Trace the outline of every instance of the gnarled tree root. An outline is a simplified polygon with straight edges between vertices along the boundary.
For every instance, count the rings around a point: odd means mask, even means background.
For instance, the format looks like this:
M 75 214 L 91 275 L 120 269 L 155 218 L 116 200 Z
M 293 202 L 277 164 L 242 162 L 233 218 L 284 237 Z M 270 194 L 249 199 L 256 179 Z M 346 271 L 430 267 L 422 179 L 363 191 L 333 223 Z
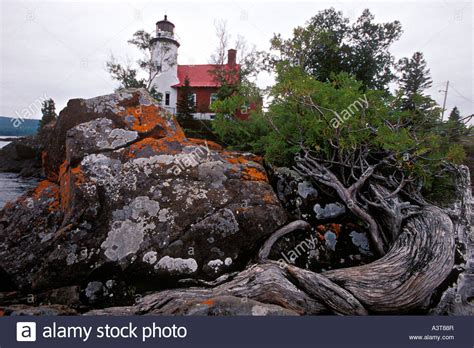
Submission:
M 419 215 L 410 218 L 397 239 L 385 256 L 367 265 L 330 271 L 323 273 L 327 278 L 350 292 L 370 311 L 380 313 L 406 312 L 418 308 L 423 305 L 437 287 L 446 279 L 454 265 L 454 237 L 452 221 L 444 211 L 434 206 L 429 206 L 422 209 Z
M 230 281 L 209 289 L 200 288 L 176 289 L 158 292 L 144 297 L 130 310 L 138 314 L 152 313 L 157 314 L 254 314 L 256 307 L 259 313 L 276 313 L 275 308 L 281 307 L 280 314 L 291 313 L 300 314 L 324 314 L 331 313 L 347 315 L 363 315 L 369 313 L 401 313 L 423 307 L 435 289 L 443 282 L 450 272 L 454 263 L 454 243 L 453 226 L 449 217 L 439 208 L 433 206 L 423 207 L 418 215 L 410 217 L 387 254 L 376 261 L 366 265 L 329 271 L 319 274 L 289 265 L 283 265 L 273 261 L 267 261 L 249 267 Z M 293 230 L 295 225 L 281 231 L 274 236 Z M 270 251 L 264 246 L 263 260 Z M 102 310 L 99 314 L 107 314 L 107 310 Z M 274 238 L 266 245 L 271 247 Z M 233 299 L 227 302 L 223 298 Z
M 300 230 L 307 230 L 311 227 L 306 221 L 300 220 L 296 220 L 284 226 L 276 231 L 269 237 L 261 248 L 259 252 L 258 257 L 259 261 L 265 261 L 268 257 L 274 244 L 277 240 L 283 236 L 295 231 Z

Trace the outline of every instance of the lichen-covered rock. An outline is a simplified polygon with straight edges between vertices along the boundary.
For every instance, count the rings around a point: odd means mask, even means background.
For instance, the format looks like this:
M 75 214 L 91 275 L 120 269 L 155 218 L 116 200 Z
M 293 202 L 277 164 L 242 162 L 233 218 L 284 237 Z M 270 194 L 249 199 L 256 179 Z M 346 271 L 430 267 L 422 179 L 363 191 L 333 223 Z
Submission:
M 71 100 L 60 114 L 51 143 L 43 157 L 48 178 L 35 189 L 0 211 L 0 270 L 3 278 L 23 291 L 37 291 L 81 283 L 90 303 L 114 291 L 106 287 L 107 281 L 125 282 L 130 288 L 119 287 L 125 298 L 137 289 L 162 288 L 181 278 L 215 279 L 225 273 L 243 268 L 261 241 L 286 221 L 286 215 L 270 185 L 260 159 L 254 155 L 223 151 L 217 144 L 187 138 L 172 116 L 164 112 L 143 89 L 124 91 L 87 100 Z
M 301 176 L 295 171 L 286 167 L 276 167 L 272 169 L 271 174 L 272 182 L 278 198 L 284 207 L 293 219 L 308 219 L 314 216 L 313 207 L 318 198 L 318 192 L 311 183 Z
M 43 154 L 43 165 L 47 178 L 52 181 L 58 180 L 59 170 L 67 155 L 71 155 L 74 148 L 83 153 L 110 150 L 127 144 L 134 134 L 144 137 L 148 136 L 156 138 L 160 138 L 173 136 L 184 137 L 184 133 L 174 118 L 160 109 L 155 100 L 143 89 L 129 90 L 123 90 L 112 94 L 89 99 L 71 99 L 61 112 L 51 131 L 44 135 L 42 141 L 45 147 Z M 106 123 L 102 121 L 93 121 L 100 118 L 109 119 L 113 123 Z M 80 143 L 81 150 L 74 146 L 75 137 Z M 72 128 L 91 121 L 93 122 L 77 128 L 69 133 Z M 69 144 L 69 151 L 65 148 Z
M 334 203 L 330 203 L 326 204 L 323 208 L 320 204 L 315 204 L 313 208 L 314 211 L 316 215 L 316 219 L 320 220 L 324 220 L 336 218 L 344 214 L 346 211 L 345 207 L 341 204 L 341 203 L 338 202 Z
M 41 146 L 37 136 L 29 136 L 14 140 L 10 143 L 0 149 L 0 172 L 10 172 L 17 173 L 21 176 L 26 177 L 41 177 L 42 173 L 41 162 Z

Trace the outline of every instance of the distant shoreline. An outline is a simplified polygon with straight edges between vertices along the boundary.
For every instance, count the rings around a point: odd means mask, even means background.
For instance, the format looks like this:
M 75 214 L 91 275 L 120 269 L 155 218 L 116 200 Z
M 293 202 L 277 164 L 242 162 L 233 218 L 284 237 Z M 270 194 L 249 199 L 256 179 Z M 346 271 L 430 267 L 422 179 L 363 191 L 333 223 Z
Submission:
M 23 137 L 24 136 L 1 136 L 0 134 L 0 141 L 9 142 L 16 140 Z

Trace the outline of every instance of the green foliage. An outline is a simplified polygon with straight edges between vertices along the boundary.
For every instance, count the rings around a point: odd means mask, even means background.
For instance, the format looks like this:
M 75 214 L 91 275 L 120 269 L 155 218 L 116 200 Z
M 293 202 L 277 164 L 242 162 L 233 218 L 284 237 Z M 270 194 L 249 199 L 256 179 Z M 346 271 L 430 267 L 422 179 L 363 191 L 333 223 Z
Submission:
M 112 78 L 120 82 L 120 88 L 146 88 L 146 84 L 144 79 L 137 78 L 137 70 L 130 67 L 125 67 L 119 63 L 115 62 L 113 56 L 110 61 L 106 62 L 106 67 Z
M 374 164 L 386 159 L 393 171 L 398 170 L 408 177 L 417 177 L 428 183 L 432 178 L 432 174 L 438 170 L 444 160 L 455 162 L 462 161 L 462 152 L 456 145 L 448 149 L 443 148 L 440 134 L 422 127 L 412 119 L 412 113 L 392 107 L 397 97 L 387 95 L 384 91 L 364 90 L 363 84 L 346 73 L 337 74 L 331 82 L 320 82 L 300 69 L 283 64 L 278 66 L 277 82 L 271 93 L 273 100 L 266 116 L 272 128 L 261 141 L 260 145 L 268 161 L 278 165 L 291 165 L 293 157 L 303 148 L 318 154 L 318 158 L 328 161 L 337 161 L 350 158 L 368 152 L 368 158 Z
M 241 74 L 241 70 L 237 67 L 239 66 L 229 67 L 226 65 L 222 65 L 216 64 L 210 71 L 209 69 L 209 74 L 213 76 L 213 79 L 217 86 L 219 86 L 217 93 L 217 100 L 224 100 L 238 93 L 242 77 Z
M 269 131 L 269 126 L 261 112 L 251 112 L 248 120 L 242 120 L 229 116 L 218 114 L 212 124 L 213 129 L 215 133 L 219 138 L 220 142 L 229 147 L 230 149 L 244 151 L 251 151 L 257 154 L 264 154 L 264 140 Z
M 187 138 L 191 138 L 204 139 L 212 141 L 223 145 L 217 135 L 213 132 L 212 123 L 215 121 L 207 120 L 188 119 L 179 121 L 180 124 L 184 131 Z
M 415 52 L 410 59 L 406 58 L 400 59 L 397 65 L 397 69 L 401 75 L 399 79 L 399 85 L 402 92 L 402 108 L 406 110 L 419 110 L 423 111 L 428 110 L 432 106 L 431 99 L 424 96 L 422 92 L 432 85 L 432 81 L 430 75 L 430 71 L 427 67 L 427 64 L 421 52 Z
M 134 33 L 132 39 L 128 40 L 128 43 L 133 45 L 135 46 L 139 49 L 146 52 L 150 50 L 151 46 L 152 35 L 149 33 L 143 30 L 138 30 L 138 31 Z
M 189 120 L 193 119 L 193 113 L 195 113 L 195 105 L 190 85 L 190 81 L 187 75 L 184 81 L 184 85 L 180 89 L 180 98 L 177 103 L 177 119 L 181 122 L 185 120 Z
M 448 149 L 446 158 L 451 162 L 455 164 L 462 164 L 466 157 L 466 152 L 461 144 L 452 144 Z
M 49 123 L 57 119 L 57 115 L 55 111 L 55 103 L 52 98 L 47 100 L 43 101 L 41 110 L 42 112 L 42 118 L 39 125 L 39 129 L 40 131 Z
M 451 173 L 445 173 L 442 175 L 432 176 L 430 181 L 426 183 L 423 189 L 423 193 L 427 200 L 431 202 L 435 202 L 438 206 L 447 207 L 453 204 L 457 200 L 456 193 L 456 180 L 455 176 Z
M 258 108 L 250 113 L 248 120 L 240 120 L 234 116 L 245 105 L 252 103 L 258 107 L 260 106 L 261 98 L 260 91 L 256 85 L 246 80 L 244 80 L 232 94 L 222 99 L 218 99 L 212 103 L 211 110 L 216 112 L 216 118 L 212 124 L 214 132 L 219 137 L 220 142 L 236 150 L 252 151 L 259 154 L 263 152 L 263 141 L 270 129 L 262 110 Z
M 458 108 L 454 107 L 451 112 L 447 121 L 446 126 L 447 135 L 450 141 L 459 142 L 462 136 L 467 134 L 467 129 L 466 125 L 462 122 L 460 112 Z
M 374 16 L 366 9 L 354 24 L 349 25 L 349 19 L 344 17 L 342 13 L 331 8 L 319 12 L 316 16 L 310 19 L 305 27 L 298 27 L 294 29 L 292 38 L 285 40 L 279 35 L 275 35 L 271 42 L 272 48 L 279 53 L 279 57 L 274 57 L 273 61 L 285 61 L 294 66 L 298 66 L 318 80 L 324 82 L 329 81 L 332 74 L 338 74 L 343 71 L 353 75 L 367 88 L 386 89 L 388 84 L 394 77 L 391 69 L 393 58 L 388 50 L 389 46 L 400 37 L 402 31 L 400 23 L 396 21 L 382 24 L 374 23 Z

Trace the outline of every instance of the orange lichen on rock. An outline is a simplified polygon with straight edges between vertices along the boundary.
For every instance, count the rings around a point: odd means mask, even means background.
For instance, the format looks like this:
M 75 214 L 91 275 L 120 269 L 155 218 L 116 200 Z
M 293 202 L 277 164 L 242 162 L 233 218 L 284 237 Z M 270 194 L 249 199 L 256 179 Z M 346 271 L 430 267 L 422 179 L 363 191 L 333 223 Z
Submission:
M 232 164 L 242 164 L 244 165 L 248 163 L 249 161 L 244 157 L 239 156 L 235 157 L 232 157 L 228 156 L 230 157 L 225 157 L 225 160 L 228 162 Z
M 239 164 L 246 165 L 253 162 L 258 164 L 263 165 L 263 161 L 262 157 L 251 154 L 246 153 L 246 154 L 235 152 L 222 151 L 223 156 L 226 161 L 232 164 Z
M 59 189 L 57 185 L 48 180 L 42 180 L 35 189 L 33 193 L 34 199 L 39 200 L 44 199 L 48 199 L 52 198 L 51 202 L 48 203 L 48 210 L 51 211 L 56 210 L 59 206 Z
M 335 233 L 337 237 L 339 237 L 341 230 L 341 225 L 336 223 L 330 223 L 329 226 L 329 230 Z
M 63 177 L 66 172 L 68 167 L 68 163 L 66 159 L 64 162 L 63 160 L 63 162 L 59 168 L 59 179 L 60 181 L 62 177 Z
M 71 203 L 73 199 L 73 194 L 74 186 L 77 186 L 84 182 L 84 174 L 81 170 L 80 165 L 77 166 L 66 171 L 61 175 L 60 186 L 60 194 L 61 208 L 63 211 L 68 209 L 71 207 Z
M 257 163 L 261 165 L 263 165 L 263 157 L 261 156 L 256 155 L 252 154 L 247 154 L 246 156 L 250 162 L 251 161 L 252 161 Z
M 44 181 L 39 182 L 38 186 L 35 189 L 33 194 L 34 198 L 39 199 L 45 196 L 52 197 L 56 193 L 58 193 L 54 191 L 58 189 L 57 185 L 48 180 L 42 180 Z
M 79 165 L 71 169 L 71 174 L 75 175 L 74 176 L 75 184 L 78 185 L 82 184 L 85 180 L 84 174 L 81 169 L 81 166 Z
M 186 139 L 179 136 L 173 136 L 169 137 L 158 139 L 150 137 L 145 138 L 129 146 L 124 155 L 129 158 L 134 158 L 138 157 L 138 153 L 149 149 L 152 154 L 176 154 L 181 151 L 182 147 L 186 145 Z
M 209 306 L 213 306 L 215 303 L 215 301 L 211 299 L 208 299 L 201 302 L 201 303 Z
M 203 139 L 192 138 L 188 138 L 189 141 L 194 144 L 197 145 L 206 147 L 212 150 L 220 151 L 223 149 L 222 146 L 212 141 Z
M 184 133 L 180 126 L 178 125 L 176 120 L 171 115 L 167 115 L 164 110 L 154 105 L 139 105 L 137 106 L 127 106 L 124 111 L 120 112 L 119 115 L 124 117 L 131 116 L 133 117 L 133 123 L 130 129 L 143 133 L 156 132 L 156 137 L 163 137 L 175 134 L 183 138 L 185 137 Z
M 243 170 L 243 178 L 244 180 L 253 181 L 261 181 L 268 182 L 268 179 L 265 173 L 255 168 L 252 167 L 248 167 Z
M 276 204 L 277 202 L 276 196 L 273 194 L 267 192 L 265 193 L 264 193 L 262 197 L 263 201 L 267 204 Z

